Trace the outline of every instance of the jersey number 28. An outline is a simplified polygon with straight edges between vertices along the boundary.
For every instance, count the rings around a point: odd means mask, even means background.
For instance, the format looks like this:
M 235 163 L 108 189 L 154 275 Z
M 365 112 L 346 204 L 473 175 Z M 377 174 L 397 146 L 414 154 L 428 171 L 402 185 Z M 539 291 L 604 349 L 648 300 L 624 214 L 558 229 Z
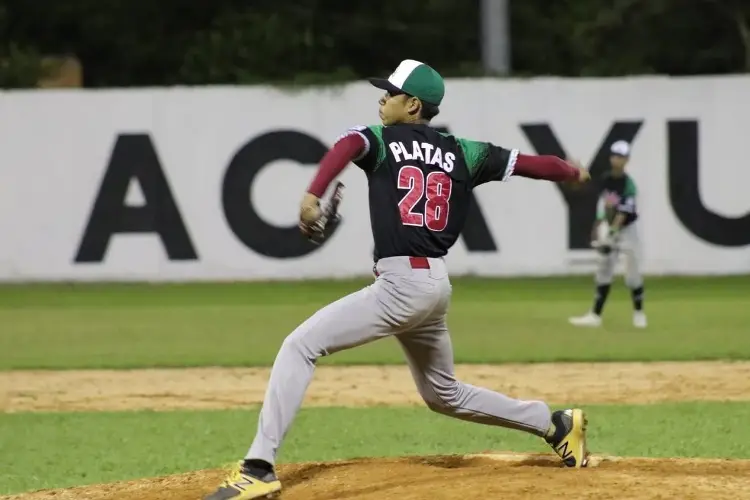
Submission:
M 426 227 L 432 231 L 441 232 L 447 227 L 450 208 L 449 204 L 452 188 L 452 178 L 444 172 L 437 171 L 431 172 L 425 176 L 420 168 L 413 166 L 403 166 L 400 170 L 398 176 L 398 189 L 409 189 L 399 203 L 399 207 L 402 223 L 409 226 Z M 414 209 L 421 199 L 426 196 L 424 213 L 415 212 Z

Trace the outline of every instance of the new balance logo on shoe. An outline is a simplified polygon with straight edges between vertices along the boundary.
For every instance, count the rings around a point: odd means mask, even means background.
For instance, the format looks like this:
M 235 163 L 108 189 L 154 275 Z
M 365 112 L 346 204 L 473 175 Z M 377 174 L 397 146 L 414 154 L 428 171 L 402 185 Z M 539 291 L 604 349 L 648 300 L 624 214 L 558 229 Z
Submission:
M 557 451 L 563 460 L 567 460 L 569 458 L 573 455 L 573 452 L 568 450 L 568 443 L 567 441 L 562 444 L 562 445 L 558 447 L 556 451 Z
M 233 483 L 233 486 L 240 490 L 244 491 L 249 487 L 256 483 L 252 480 L 240 480 L 242 481 L 237 481 Z

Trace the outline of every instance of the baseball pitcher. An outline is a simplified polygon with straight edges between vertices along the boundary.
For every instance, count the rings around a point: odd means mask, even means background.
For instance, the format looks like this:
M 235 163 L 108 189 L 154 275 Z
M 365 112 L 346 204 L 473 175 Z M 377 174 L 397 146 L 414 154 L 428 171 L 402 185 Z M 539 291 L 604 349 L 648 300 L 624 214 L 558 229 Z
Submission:
M 559 182 L 585 182 L 590 178 L 586 169 L 553 156 L 533 156 L 483 142 L 441 134 L 428 124 L 438 113 L 445 91 L 443 78 L 430 66 L 414 60 L 404 60 L 388 78 L 371 78 L 370 83 L 386 92 L 379 100 L 380 125 L 354 127 L 345 132 L 323 158 L 317 173 L 302 200 L 300 210 L 300 229 L 305 236 L 319 243 L 330 235 L 329 224 L 338 222 L 335 206 L 341 199 L 340 184 L 335 188 L 332 201 L 321 206 L 321 200 L 331 184 L 349 163 L 354 163 L 368 178 L 371 227 L 375 246 L 375 282 L 320 309 L 285 338 L 274 363 L 260 414 L 255 440 L 236 469 L 206 500 L 245 500 L 275 495 L 282 487 L 273 469 L 278 451 L 302 403 L 319 358 L 391 336 L 400 343 L 418 391 L 431 410 L 457 419 L 518 430 L 542 437 L 561 458 L 565 466 L 579 468 L 588 465 L 585 415 L 581 409 L 565 409 L 552 412 L 545 402 L 519 400 L 457 380 L 454 372 L 453 349 L 446 321 L 452 289 L 444 257 L 462 232 L 467 215 L 471 191 L 484 183 L 508 181 L 513 175 Z
M 630 143 L 621 140 L 613 143 L 610 150 L 611 171 L 602 179 L 600 196 L 597 211 L 597 217 L 592 233 L 592 246 L 599 251 L 599 262 L 595 278 L 596 288 L 595 297 L 592 309 L 585 315 L 568 319 L 572 325 L 597 327 L 602 324 L 602 312 L 608 296 L 618 260 L 621 254 L 625 256 L 625 282 L 631 292 L 633 307 L 633 325 L 638 328 L 646 328 L 647 320 L 643 307 L 644 285 L 641 269 L 642 260 L 638 226 L 637 193 L 635 182 L 625 171 L 630 154 Z

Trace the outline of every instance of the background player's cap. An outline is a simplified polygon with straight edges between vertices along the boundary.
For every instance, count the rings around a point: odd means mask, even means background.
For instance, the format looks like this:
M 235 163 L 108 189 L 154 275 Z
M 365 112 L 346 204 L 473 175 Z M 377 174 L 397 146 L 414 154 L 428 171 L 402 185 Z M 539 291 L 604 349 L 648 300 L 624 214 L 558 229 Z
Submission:
M 444 96 L 445 89 L 443 79 L 439 73 L 429 66 L 419 61 L 407 59 L 402 61 L 393 73 L 387 78 L 372 78 L 368 79 L 374 86 L 392 93 L 404 93 L 416 97 L 426 103 L 439 106 Z
M 630 153 L 630 144 L 626 141 L 622 140 L 618 140 L 611 145 L 610 150 L 612 154 L 625 157 L 629 157 Z

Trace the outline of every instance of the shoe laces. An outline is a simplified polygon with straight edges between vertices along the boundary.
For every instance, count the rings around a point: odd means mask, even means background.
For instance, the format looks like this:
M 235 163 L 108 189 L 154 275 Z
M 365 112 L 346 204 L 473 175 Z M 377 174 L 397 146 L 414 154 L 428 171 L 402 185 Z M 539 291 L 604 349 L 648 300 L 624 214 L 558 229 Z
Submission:
M 221 485 L 221 487 L 231 487 L 235 483 L 241 480 L 243 480 L 242 469 L 241 463 L 238 463 L 231 472 Z

